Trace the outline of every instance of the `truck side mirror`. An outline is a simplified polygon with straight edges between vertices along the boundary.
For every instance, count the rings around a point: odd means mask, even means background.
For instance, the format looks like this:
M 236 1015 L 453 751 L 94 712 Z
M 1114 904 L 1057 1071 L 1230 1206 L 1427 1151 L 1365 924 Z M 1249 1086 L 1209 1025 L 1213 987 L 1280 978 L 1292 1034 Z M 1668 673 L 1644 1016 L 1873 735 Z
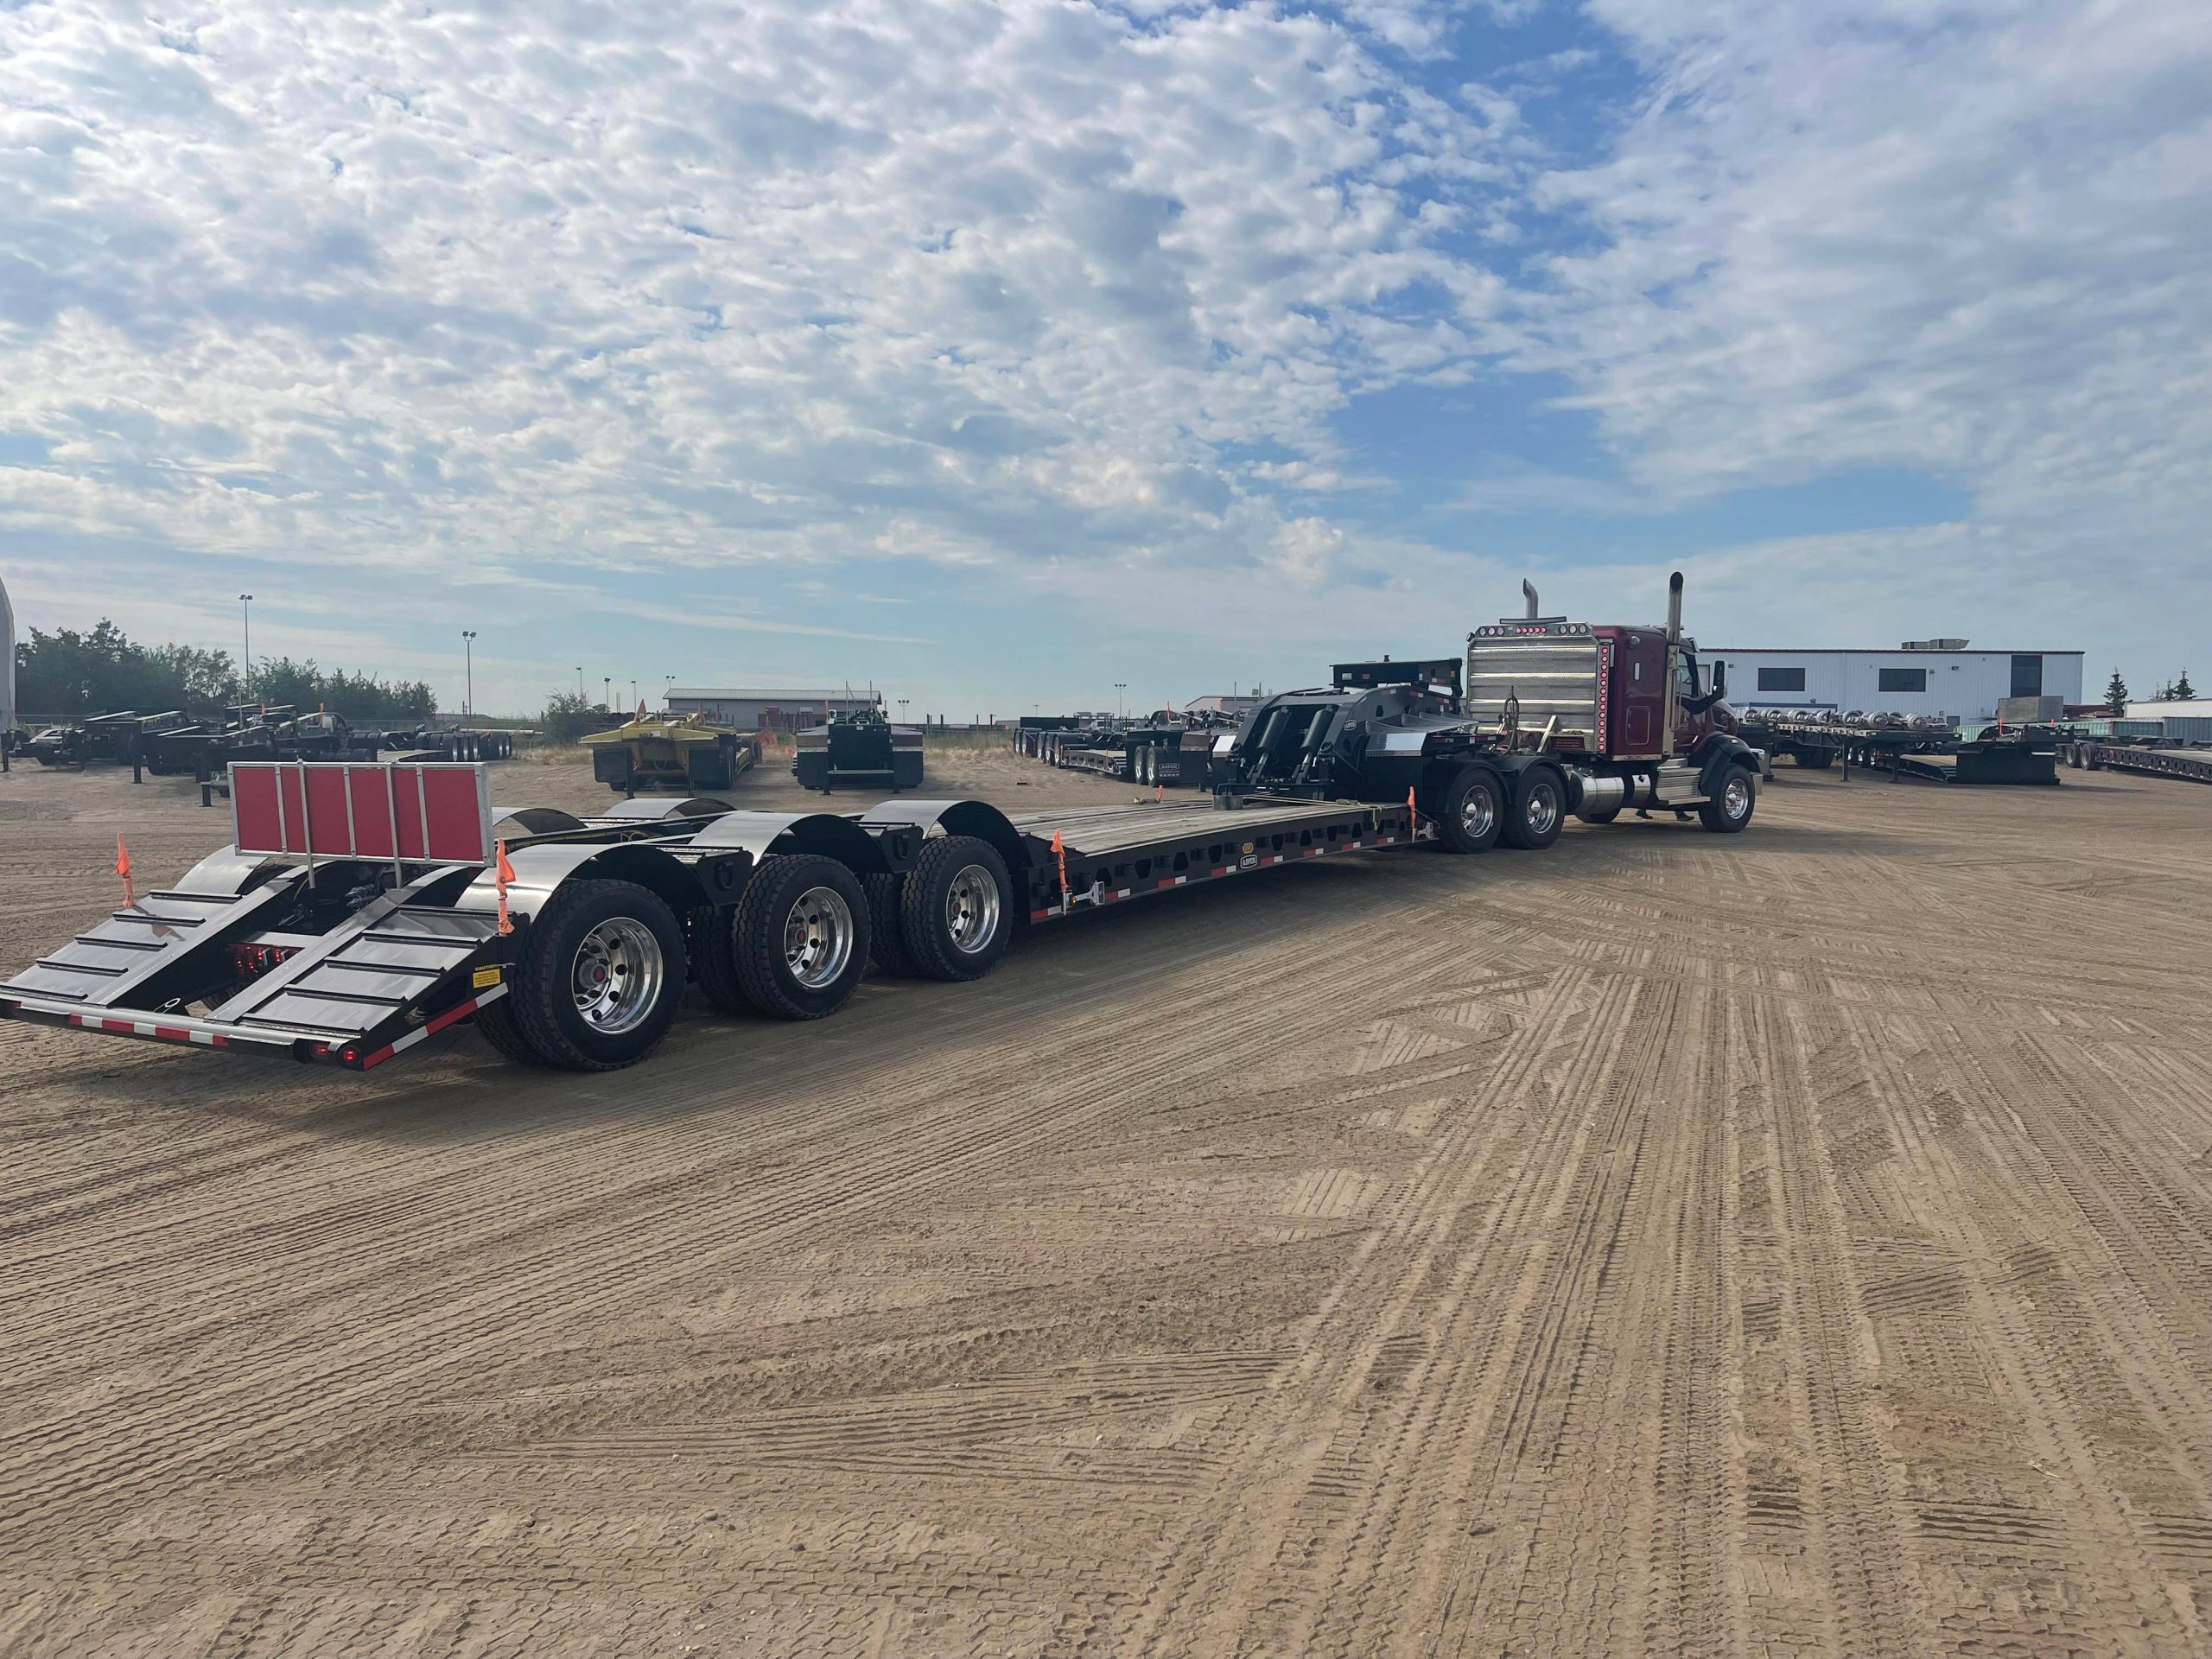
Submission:
M 1711 671 L 1711 694 L 1716 697 L 1726 696 L 1727 678 L 1726 661 L 1716 659 L 1713 664 Z

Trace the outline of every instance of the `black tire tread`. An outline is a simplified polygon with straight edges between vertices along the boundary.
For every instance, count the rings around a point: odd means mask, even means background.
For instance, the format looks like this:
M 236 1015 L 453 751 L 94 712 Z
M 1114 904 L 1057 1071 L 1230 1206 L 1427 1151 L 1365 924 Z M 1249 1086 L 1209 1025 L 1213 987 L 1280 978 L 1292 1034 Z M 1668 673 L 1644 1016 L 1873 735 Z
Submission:
M 776 975 L 765 952 L 751 946 L 766 924 L 766 912 L 781 902 L 787 883 L 784 877 L 798 863 L 819 865 L 825 878 L 830 871 L 842 872 L 858 888 L 858 880 L 843 864 L 825 856 L 803 854 L 772 855 L 757 867 L 736 909 L 732 926 L 733 946 L 739 985 L 746 1003 L 762 1014 L 791 1020 L 809 1020 L 825 1017 L 842 1003 L 815 1009 L 794 998 Z M 868 926 L 868 906 L 864 889 L 850 896 L 856 926 Z M 861 942 L 872 950 L 872 939 Z
M 490 1012 L 506 1007 L 517 1036 L 530 1052 L 534 1063 L 578 1071 L 601 1072 L 623 1069 L 650 1052 L 652 1043 L 626 1058 L 607 1059 L 590 1055 L 573 1043 L 561 1027 L 554 999 L 564 991 L 557 976 L 524 971 L 529 955 L 556 933 L 567 912 L 602 893 L 621 893 L 628 902 L 658 906 L 665 914 L 671 932 L 682 937 L 674 915 L 656 895 L 629 882 L 602 880 L 564 882 L 533 920 L 524 946 L 526 963 L 508 972 L 509 995 Z
M 903 945 L 919 976 L 944 982 L 968 982 L 986 976 L 1003 951 L 1009 938 L 1015 909 L 1011 880 L 1002 858 L 988 842 L 970 836 L 948 836 L 925 842 L 914 866 L 906 877 L 901 901 L 900 930 Z M 937 896 L 939 876 L 949 880 L 960 866 L 971 862 L 981 863 L 997 879 L 1001 897 L 1000 928 L 995 947 L 981 959 L 969 958 L 954 950 L 937 925 L 942 900 Z
M 918 977 L 918 970 L 904 942 L 900 903 L 906 878 L 903 873 L 870 873 L 861 877 L 867 897 L 871 926 L 870 957 L 872 965 L 879 973 L 895 977 Z

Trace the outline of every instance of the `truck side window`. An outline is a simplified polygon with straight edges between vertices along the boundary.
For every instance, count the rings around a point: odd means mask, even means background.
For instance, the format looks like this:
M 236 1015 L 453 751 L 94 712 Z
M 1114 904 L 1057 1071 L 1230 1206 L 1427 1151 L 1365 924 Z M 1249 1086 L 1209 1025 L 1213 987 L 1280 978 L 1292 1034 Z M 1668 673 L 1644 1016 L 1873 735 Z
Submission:
M 1695 699 L 1700 694 L 1697 672 L 1694 660 L 1688 653 L 1677 652 L 1675 658 L 1678 696 L 1684 699 Z

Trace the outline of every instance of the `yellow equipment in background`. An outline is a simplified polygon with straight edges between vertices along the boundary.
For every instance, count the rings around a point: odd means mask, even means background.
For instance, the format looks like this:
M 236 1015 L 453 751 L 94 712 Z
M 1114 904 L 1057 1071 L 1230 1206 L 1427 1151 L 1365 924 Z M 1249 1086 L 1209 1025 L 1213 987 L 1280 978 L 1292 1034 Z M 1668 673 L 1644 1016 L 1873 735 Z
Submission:
M 621 726 L 581 740 L 593 748 L 594 776 L 626 797 L 641 790 L 666 789 L 697 794 L 728 788 L 741 774 L 759 762 L 758 743 L 734 731 L 694 720 L 647 714 L 641 709 L 638 715 Z

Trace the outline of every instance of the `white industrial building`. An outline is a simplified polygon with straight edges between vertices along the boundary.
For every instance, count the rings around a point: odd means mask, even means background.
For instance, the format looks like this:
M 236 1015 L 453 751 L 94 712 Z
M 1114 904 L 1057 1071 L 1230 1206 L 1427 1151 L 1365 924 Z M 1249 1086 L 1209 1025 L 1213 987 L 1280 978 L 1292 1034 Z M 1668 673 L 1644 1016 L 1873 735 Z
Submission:
M 2076 705 L 2083 702 L 2083 652 L 2077 651 L 1969 650 L 1963 639 L 1906 642 L 1896 650 L 1700 646 L 1701 658 L 1727 663 L 1727 701 L 1737 709 L 1929 715 L 1960 723 L 1995 719 L 2000 700 L 2013 697 L 2052 698 Z
M 825 722 L 833 712 L 849 713 L 879 709 L 882 697 L 872 690 L 799 690 L 675 687 L 667 693 L 667 709 L 671 714 L 693 715 L 744 731 L 770 730 L 791 731 Z
M 2125 717 L 2130 720 L 2158 720 L 2163 721 L 2164 737 L 2194 742 L 2212 741 L 2212 699 L 2128 702 Z

